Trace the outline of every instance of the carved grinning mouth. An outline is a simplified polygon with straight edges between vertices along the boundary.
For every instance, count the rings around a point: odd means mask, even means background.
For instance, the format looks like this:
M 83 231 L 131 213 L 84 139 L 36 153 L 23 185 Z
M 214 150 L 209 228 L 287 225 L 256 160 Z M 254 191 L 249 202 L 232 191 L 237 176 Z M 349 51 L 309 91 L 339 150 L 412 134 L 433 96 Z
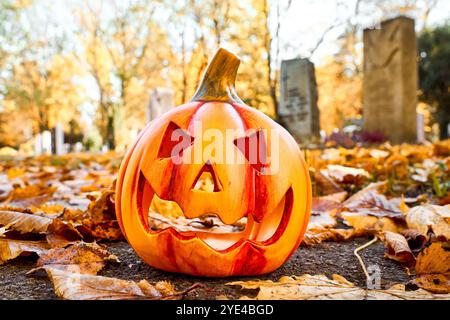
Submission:
M 181 239 L 199 238 L 215 250 L 222 251 L 230 250 L 245 241 L 249 241 L 261 245 L 267 245 L 278 240 L 285 230 L 291 214 L 293 202 L 293 194 L 291 186 L 271 214 L 266 214 L 258 224 L 251 212 L 247 214 L 239 220 L 229 224 L 224 223 L 221 217 L 213 212 L 193 219 L 186 218 L 177 202 L 160 198 L 141 172 L 138 183 L 137 200 L 138 213 L 142 224 L 150 234 L 154 234 L 169 231 Z M 206 183 L 202 179 L 203 175 L 200 173 L 192 190 L 197 188 L 205 192 L 218 192 L 216 184 L 204 186 L 198 186 Z

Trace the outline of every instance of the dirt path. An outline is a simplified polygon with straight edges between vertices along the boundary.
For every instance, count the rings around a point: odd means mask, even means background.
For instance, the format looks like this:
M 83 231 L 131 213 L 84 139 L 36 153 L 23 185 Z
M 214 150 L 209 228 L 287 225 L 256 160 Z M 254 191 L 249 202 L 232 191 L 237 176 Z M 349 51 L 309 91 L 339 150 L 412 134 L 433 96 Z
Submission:
M 300 247 L 284 266 L 272 273 L 257 278 L 275 280 L 284 275 L 319 274 L 330 275 L 334 273 L 344 276 L 348 280 L 360 286 L 365 286 L 365 276 L 353 252 L 354 249 L 370 239 L 364 238 L 359 238 L 352 241 L 340 243 L 329 242 L 320 244 L 308 248 Z M 189 294 L 186 298 L 193 299 L 213 299 L 219 295 L 225 295 L 231 298 L 237 298 L 244 294 L 250 296 L 256 292 L 242 291 L 236 287 L 223 285 L 238 278 L 216 279 L 205 279 L 176 274 L 171 274 L 156 270 L 141 261 L 127 243 L 123 242 L 109 244 L 110 251 L 117 255 L 121 263 L 108 265 L 99 275 L 135 280 L 146 279 L 150 281 L 167 280 L 175 284 L 176 288 L 182 290 L 197 282 L 201 283 L 205 286 Z M 56 299 L 51 282 L 43 271 L 32 276 L 25 273 L 35 266 L 36 257 L 21 257 L 0 267 L 0 299 Z M 383 288 L 390 287 L 393 283 L 406 282 L 410 279 L 406 274 L 401 266 L 394 262 L 384 258 L 384 246 L 378 241 L 376 244 L 364 250 L 361 254 L 367 266 L 377 264 L 381 272 L 381 283 Z M 250 277 L 241 277 L 240 280 L 253 279 Z

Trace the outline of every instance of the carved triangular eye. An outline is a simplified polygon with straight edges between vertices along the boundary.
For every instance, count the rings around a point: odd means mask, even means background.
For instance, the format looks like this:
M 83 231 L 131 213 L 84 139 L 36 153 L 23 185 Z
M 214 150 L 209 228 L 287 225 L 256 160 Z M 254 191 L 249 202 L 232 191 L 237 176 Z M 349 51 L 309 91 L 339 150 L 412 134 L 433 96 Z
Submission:
M 223 190 L 222 186 L 217 176 L 211 163 L 207 161 L 198 174 L 194 181 L 192 188 L 194 190 L 210 192 L 218 192 Z
M 194 140 L 194 138 L 188 134 L 185 130 L 181 129 L 177 124 L 171 121 L 168 125 L 163 136 L 160 147 L 158 153 L 158 158 L 169 158 L 175 156 L 182 156 L 183 150 L 192 144 Z
M 252 167 L 258 172 L 262 172 L 262 168 L 267 167 L 267 149 L 265 136 L 263 130 L 260 129 L 250 134 L 250 135 L 235 139 L 234 143 L 246 158 Z

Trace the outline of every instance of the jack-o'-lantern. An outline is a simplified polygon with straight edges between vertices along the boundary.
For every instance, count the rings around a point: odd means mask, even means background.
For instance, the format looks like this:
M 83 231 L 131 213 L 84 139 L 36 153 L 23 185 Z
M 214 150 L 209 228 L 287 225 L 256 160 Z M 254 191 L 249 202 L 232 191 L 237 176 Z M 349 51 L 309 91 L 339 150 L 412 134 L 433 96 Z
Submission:
M 311 204 L 311 186 L 307 167 L 296 142 L 288 132 L 265 114 L 244 104 L 235 92 L 234 83 L 240 61 L 235 55 L 223 49 L 219 49 L 209 64 L 194 97 L 190 102 L 172 109 L 150 123 L 140 134 L 125 156 L 118 175 L 116 190 L 116 208 L 118 221 L 127 240 L 141 258 L 150 265 L 161 270 L 211 277 L 222 277 L 236 275 L 256 275 L 270 272 L 281 266 L 299 246 L 307 225 Z M 158 208 L 169 208 L 165 214 L 158 213 Z

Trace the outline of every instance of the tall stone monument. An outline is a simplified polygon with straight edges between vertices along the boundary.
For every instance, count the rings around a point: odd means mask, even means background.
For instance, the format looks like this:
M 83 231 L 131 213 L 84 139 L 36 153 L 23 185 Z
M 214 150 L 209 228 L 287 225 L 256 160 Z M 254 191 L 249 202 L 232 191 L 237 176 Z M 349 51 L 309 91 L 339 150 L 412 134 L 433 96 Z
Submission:
M 147 123 L 153 120 L 169 110 L 174 107 L 173 96 L 173 91 L 169 88 L 154 88 L 150 93 L 150 101 L 147 110 Z
M 279 104 L 277 112 L 278 119 L 283 126 L 300 142 L 319 136 L 320 130 L 319 110 L 317 104 L 317 89 L 316 85 L 314 64 L 307 59 L 300 59 L 295 59 L 282 61 L 281 67 L 280 88 L 281 90 Z
M 63 127 L 61 123 L 57 123 L 55 127 L 51 130 L 52 136 L 52 154 L 58 155 L 62 155 L 66 153 L 65 147 L 64 144 L 64 131 Z
M 363 110 L 364 124 L 364 129 L 368 131 L 376 131 L 383 132 L 392 143 L 415 142 L 417 138 L 416 124 L 417 86 L 418 79 L 417 62 L 417 49 L 414 25 L 414 20 L 404 17 L 399 17 L 382 22 L 380 29 L 365 29 L 363 34 L 364 48 Z

